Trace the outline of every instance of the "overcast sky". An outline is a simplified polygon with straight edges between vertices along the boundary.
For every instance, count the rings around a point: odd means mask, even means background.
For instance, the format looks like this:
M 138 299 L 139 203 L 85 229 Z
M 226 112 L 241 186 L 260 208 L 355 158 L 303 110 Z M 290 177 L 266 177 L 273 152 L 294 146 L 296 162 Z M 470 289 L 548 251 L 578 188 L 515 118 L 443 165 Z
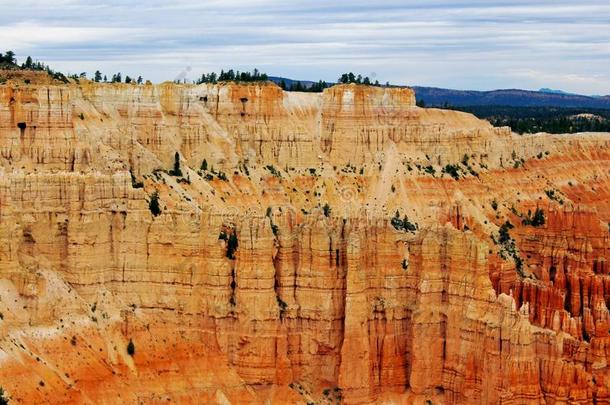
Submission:
M 467 89 L 523 88 L 532 89 L 546 87 L 587 94 L 610 94 L 610 1 L 606 0 L 506 0 L 502 1 L 466 0 L 397 1 L 391 0 L 278 1 L 274 0 L 175 0 L 171 1 L 149 0 L 123 1 L 111 0 L 0 0 L 0 48 L 14 50 L 21 61 L 29 54 L 61 71 L 72 73 L 101 71 L 109 76 L 117 71 L 134 76 L 141 75 L 156 82 L 185 76 L 192 79 L 204 72 L 230 68 L 249 70 L 255 67 L 269 74 L 299 79 L 322 79 L 334 82 L 342 72 L 352 71 L 397 84 L 420 85 Z

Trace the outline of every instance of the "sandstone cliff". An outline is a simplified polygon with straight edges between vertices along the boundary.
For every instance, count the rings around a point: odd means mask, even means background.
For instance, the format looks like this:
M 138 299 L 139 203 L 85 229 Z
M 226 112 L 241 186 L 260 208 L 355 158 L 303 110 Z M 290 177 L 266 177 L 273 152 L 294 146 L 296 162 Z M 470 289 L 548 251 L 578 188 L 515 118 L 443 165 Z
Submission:
M 164 85 L 74 84 L 15 85 L 0 85 L 0 385 L 15 403 L 236 403 L 593 404 L 610 403 L 610 318 L 610 134 L 546 135 L 518 136 L 461 112 L 417 108 L 412 90 L 340 85 L 318 94 L 288 93 L 271 84 Z M 160 214 L 154 216 L 148 204 L 158 196 Z M 544 223 L 531 223 L 536 209 L 543 211 Z M 133 356 L 126 352 L 129 340 L 135 345 Z

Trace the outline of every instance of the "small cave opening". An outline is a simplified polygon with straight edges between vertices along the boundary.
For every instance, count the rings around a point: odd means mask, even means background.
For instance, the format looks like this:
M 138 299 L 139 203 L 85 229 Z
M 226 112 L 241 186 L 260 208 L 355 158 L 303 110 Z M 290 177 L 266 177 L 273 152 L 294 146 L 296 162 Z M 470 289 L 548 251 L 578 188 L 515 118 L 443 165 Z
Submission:
M 207 96 L 203 96 L 199 98 L 199 100 L 205 102 L 203 103 L 207 103 L 208 99 L 208 97 Z
M 27 126 L 25 122 L 21 122 L 17 123 L 17 126 L 20 130 L 20 135 L 23 136 L 25 132 L 25 130 Z

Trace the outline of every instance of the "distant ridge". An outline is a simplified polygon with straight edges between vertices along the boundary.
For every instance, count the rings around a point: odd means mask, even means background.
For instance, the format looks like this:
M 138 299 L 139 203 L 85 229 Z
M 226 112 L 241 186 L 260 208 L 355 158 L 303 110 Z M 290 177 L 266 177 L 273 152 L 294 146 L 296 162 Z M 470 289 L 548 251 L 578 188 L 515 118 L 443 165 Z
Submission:
M 610 109 L 610 97 L 593 97 L 556 91 L 534 91 L 514 89 L 483 91 L 455 90 L 429 87 L 413 86 L 417 99 L 424 101 L 426 105 L 442 105 L 447 104 L 453 106 L 472 106 L 476 105 L 485 106 L 493 105 L 498 106 L 527 107 L 553 107 L 576 108 L 591 108 Z

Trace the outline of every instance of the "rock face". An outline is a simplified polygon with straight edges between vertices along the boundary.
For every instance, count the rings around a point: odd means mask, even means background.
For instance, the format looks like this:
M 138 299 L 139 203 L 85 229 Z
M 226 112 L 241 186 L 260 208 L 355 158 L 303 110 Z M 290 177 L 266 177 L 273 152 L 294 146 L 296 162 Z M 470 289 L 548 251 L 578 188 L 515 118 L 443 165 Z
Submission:
M 288 93 L 271 84 L 143 85 L 97 84 L 83 81 L 78 85 L 0 85 L 0 384 L 14 403 L 235 403 L 592 404 L 610 403 L 610 318 L 610 134 L 546 135 L 517 136 L 464 113 L 416 107 L 412 90 L 349 85 L 334 86 L 320 94 Z

